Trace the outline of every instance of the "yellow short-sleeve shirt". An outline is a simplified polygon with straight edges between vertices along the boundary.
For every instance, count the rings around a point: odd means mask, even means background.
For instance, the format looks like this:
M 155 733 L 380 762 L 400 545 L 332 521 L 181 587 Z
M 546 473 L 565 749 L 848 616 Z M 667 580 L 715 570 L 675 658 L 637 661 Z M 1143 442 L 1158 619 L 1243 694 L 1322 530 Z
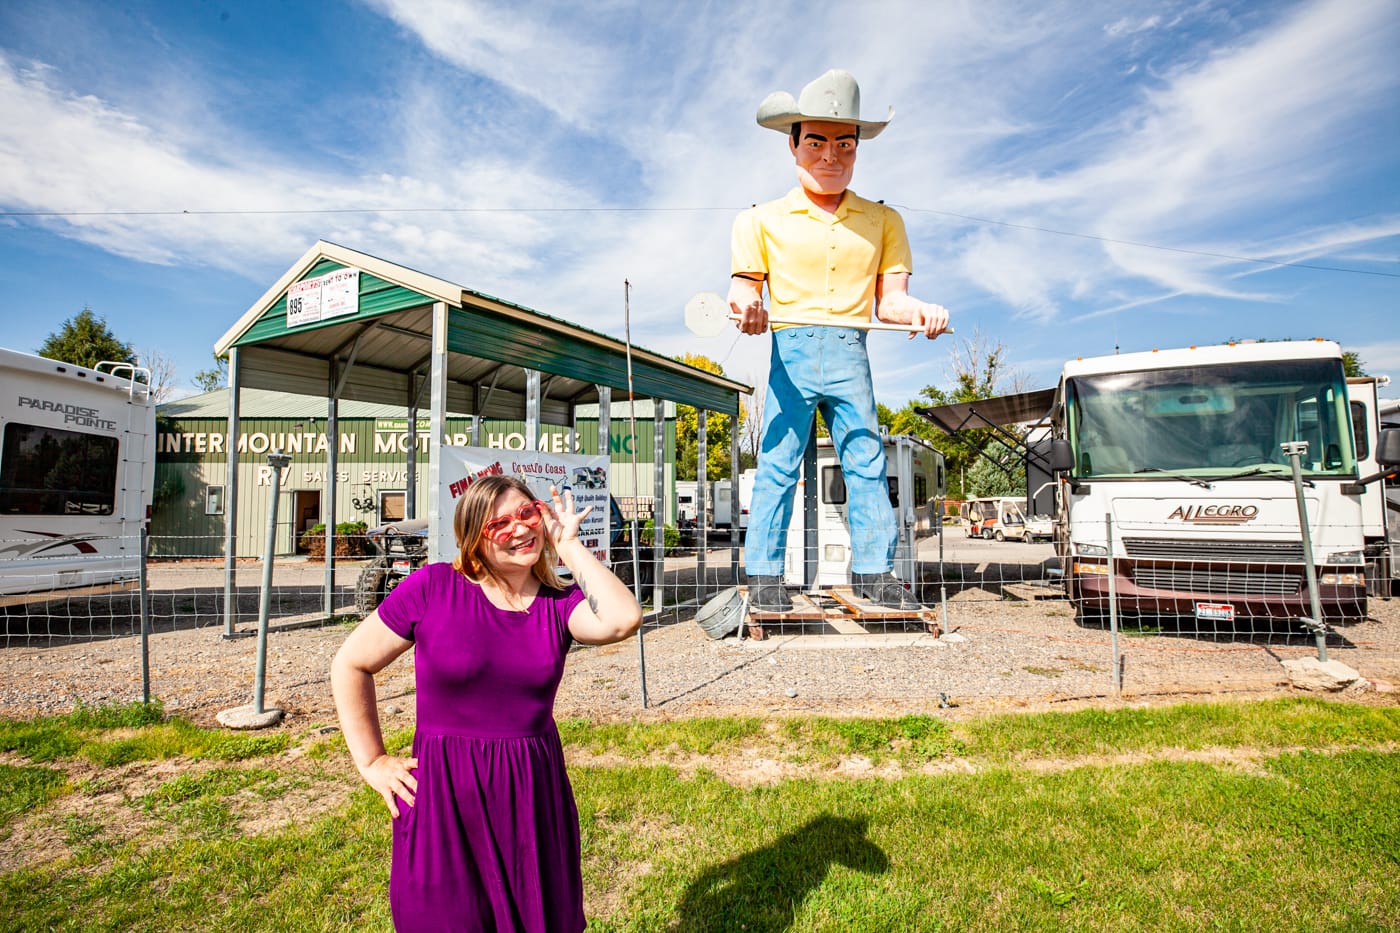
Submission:
M 744 210 L 735 221 L 732 237 L 732 273 L 763 273 L 769 289 L 769 315 L 780 318 L 798 318 L 816 322 L 871 321 L 877 275 L 912 271 L 910 250 L 902 217 L 893 208 L 862 198 L 848 189 L 835 214 L 828 214 L 813 205 L 799 186 L 782 198 Z

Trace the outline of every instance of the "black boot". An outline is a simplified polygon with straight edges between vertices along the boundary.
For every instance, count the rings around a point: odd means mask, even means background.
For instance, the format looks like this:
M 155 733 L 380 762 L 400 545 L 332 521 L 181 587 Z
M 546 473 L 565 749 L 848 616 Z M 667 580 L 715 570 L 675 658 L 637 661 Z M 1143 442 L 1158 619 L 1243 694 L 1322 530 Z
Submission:
M 748 577 L 749 582 L 748 595 L 749 605 L 752 610 L 763 612 L 784 613 L 792 611 L 793 604 L 785 589 L 782 578 L 778 576 L 760 575 L 752 575 Z
M 882 574 L 853 574 L 853 588 L 857 597 L 871 601 L 882 607 L 904 610 L 919 610 L 923 608 L 910 591 L 890 571 Z

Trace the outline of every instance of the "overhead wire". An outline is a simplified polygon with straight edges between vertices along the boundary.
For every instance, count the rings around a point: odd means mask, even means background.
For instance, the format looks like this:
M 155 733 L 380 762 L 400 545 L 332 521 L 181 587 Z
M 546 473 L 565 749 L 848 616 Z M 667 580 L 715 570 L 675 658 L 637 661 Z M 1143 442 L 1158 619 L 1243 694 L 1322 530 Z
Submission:
M 73 211 L 47 210 L 23 211 L 0 210 L 0 218 L 137 217 L 190 216 L 196 217 L 437 213 L 442 214 L 509 214 L 514 213 L 645 214 L 722 212 L 732 214 L 744 208 L 729 206 L 636 207 L 612 206 L 608 207 L 479 207 L 339 208 L 126 210 L 95 210 Z M 981 217 L 954 212 L 891 202 L 891 206 L 907 211 L 954 218 L 972 223 L 1088 240 L 1104 243 L 1278 267 L 1347 274 L 1400 278 L 1400 272 L 1394 272 L 1256 257 L 1157 244 Z

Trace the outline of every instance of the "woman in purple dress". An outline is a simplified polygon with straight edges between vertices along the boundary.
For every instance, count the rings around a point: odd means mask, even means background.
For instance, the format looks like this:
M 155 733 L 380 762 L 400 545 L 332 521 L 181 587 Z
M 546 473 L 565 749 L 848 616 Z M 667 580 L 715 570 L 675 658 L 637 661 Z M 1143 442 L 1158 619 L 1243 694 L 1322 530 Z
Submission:
M 364 780 L 383 797 L 393 820 L 389 903 L 398 931 L 519 931 L 573 933 L 585 929 L 578 816 L 553 715 L 553 703 L 571 641 L 602 645 L 626 639 L 638 629 L 643 613 L 634 595 L 578 539 L 578 527 L 588 511 L 576 512 L 571 493 L 550 489 L 552 503 L 537 502 L 523 481 L 495 475 L 477 480 L 457 502 L 453 526 L 460 553 L 453 562 L 427 565 L 406 578 L 349 636 L 332 663 L 332 689 L 349 751 Z M 373 676 L 411 647 L 415 648 L 417 719 L 411 757 L 393 757 L 384 751 Z M 559 560 L 573 573 L 568 586 L 554 572 Z

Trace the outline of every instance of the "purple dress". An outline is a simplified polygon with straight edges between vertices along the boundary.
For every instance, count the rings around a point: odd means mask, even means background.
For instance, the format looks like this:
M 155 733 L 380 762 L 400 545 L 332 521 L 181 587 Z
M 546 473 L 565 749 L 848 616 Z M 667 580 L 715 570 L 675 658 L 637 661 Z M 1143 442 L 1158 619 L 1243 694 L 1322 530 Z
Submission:
M 584 928 L 578 816 L 553 715 L 553 703 L 571 640 L 566 619 L 585 596 L 575 585 L 561 591 L 543 587 L 525 613 L 499 609 L 488 600 L 481 587 L 442 562 L 418 569 L 393 590 L 378 609 L 381 620 L 396 634 L 415 643 L 417 725 L 413 746 L 418 786 L 414 807 L 402 805 L 393 825 L 390 900 L 397 931 L 531 931 L 537 933 L 576 933 Z

